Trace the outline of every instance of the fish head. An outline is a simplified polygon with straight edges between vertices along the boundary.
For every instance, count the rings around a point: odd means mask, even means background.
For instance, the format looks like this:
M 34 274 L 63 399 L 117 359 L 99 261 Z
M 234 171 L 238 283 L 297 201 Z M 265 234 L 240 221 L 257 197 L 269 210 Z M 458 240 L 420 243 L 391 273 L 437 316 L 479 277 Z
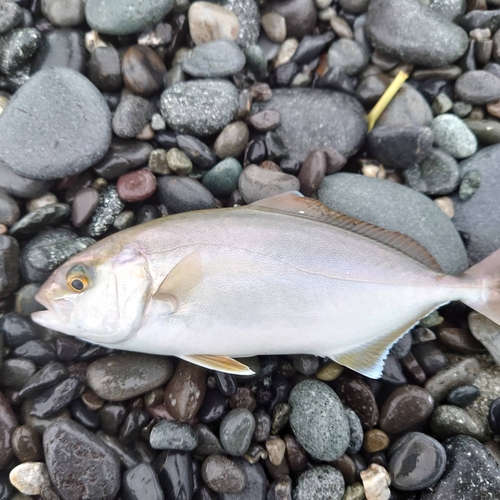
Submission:
M 149 297 L 151 281 L 147 260 L 137 247 L 123 246 L 111 237 L 96 244 L 70 259 L 56 270 L 41 287 L 35 299 L 48 309 L 32 313 L 32 320 L 45 327 L 98 344 L 117 344 L 130 338 L 141 326 L 143 313 Z

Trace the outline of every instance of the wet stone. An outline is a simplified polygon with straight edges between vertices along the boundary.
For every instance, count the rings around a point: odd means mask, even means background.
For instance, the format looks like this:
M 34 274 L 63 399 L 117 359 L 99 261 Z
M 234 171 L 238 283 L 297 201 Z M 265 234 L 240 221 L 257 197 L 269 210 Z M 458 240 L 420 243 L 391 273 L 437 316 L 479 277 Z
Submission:
M 37 371 L 36 366 L 33 361 L 21 358 L 11 358 L 4 361 L 0 370 L 0 381 L 3 386 L 15 389 L 21 389 L 30 378 Z
M 0 469 L 1 469 L 10 462 L 14 455 L 14 452 L 11 441 L 12 434 L 18 425 L 17 419 L 9 402 L 2 392 L 0 394 Z
M 432 150 L 433 138 L 433 134 L 430 128 L 413 125 L 408 125 L 401 127 L 376 126 L 373 130 L 367 137 L 369 149 L 374 158 L 386 167 L 392 168 L 405 169 L 423 161 L 428 157 Z
M 107 104 L 95 87 L 84 77 L 75 71 L 65 68 L 55 68 L 38 72 L 20 89 L 2 114 L 1 127 L 1 160 L 16 173 L 23 176 L 41 179 L 54 179 L 76 174 L 86 169 L 101 159 L 107 151 L 111 139 L 110 114 Z M 30 114 L 16 111 L 20 109 L 31 109 Z M 51 127 L 40 127 L 39 123 L 50 123 Z M 54 134 L 58 137 L 58 141 L 53 141 Z M 31 136 L 29 143 L 24 139 Z
M 242 70 L 245 65 L 245 57 L 236 43 L 229 40 L 216 40 L 196 47 L 184 57 L 181 64 L 184 71 L 190 75 L 200 78 L 217 78 L 229 76 L 237 73 Z
M 193 164 L 203 170 L 209 169 L 217 163 L 217 159 L 211 149 L 204 143 L 195 137 L 187 135 L 177 135 L 177 145 L 189 158 Z
M 224 448 L 230 455 L 237 456 L 241 456 L 245 454 L 250 444 L 255 427 L 255 421 L 252 414 L 246 408 L 237 408 L 229 412 L 224 418 L 221 423 L 220 430 L 220 437 L 221 443 Z
M 39 365 L 44 365 L 56 359 L 56 354 L 55 343 L 51 341 L 41 340 L 31 340 L 13 350 L 12 353 L 15 357 L 23 357 L 32 361 Z
M 126 353 L 100 359 L 92 363 L 87 370 L 87 381 L 91 388 L 101 397 L 110 401 L 123 401 L 142 394 L 162 385 L 171 377 L 173 370 L 173 364 L 171 358 L 142 354 Z
M 19 281 L 19 245 L 16 239 L 6 235 L 0 235 L 0 297 L 6 297 L 17 289 Z
M 193 481 L 192 461 L 190 453 L 177 451 L 166 451 L 161 453 L 154 461 L 152 465 L 158 477 L 161 486 L 166 498 L 192 498 L 194 486 Z
M 0 69 L 4 75 L 13 75 L 17 71 L 21 69 L 31 57 L 35 54 L 39 47 L 42 39 L 41 33 L 36 28 L 17 28 L 0 37 Z
M 198 444 L 194 451 L 194 454 L 203 456 L 214 455 L 222 455 L 226 453 L 221 444 L 218 438 L 207 425 L 203 424 L 199 424 L 194 427 L 196 433 Z
M 437 336 L 440 342 L 455 351 L 465 353 L 480 353 L 485 352 L 485 347 L 478 341 L 474 337 L 469 331 L 459 328 L 440 328 L 437 333 Z
M 32 427 L 37 431 L 39 435 L 42 435 L 45 431 L 52 423 L 57 422 L 62 420 L 66 420 L 70 418 L 70 413 L 65 409 L 64 409 L 54 416 L 42 419 L 42 418 L 37 417 L 30 415 L 31 409 L 34 402 L 32 398 L 27 400 L 23 401 L 21 408 L 21 416 L 23 423 Z
M 112 127 L 115 134 L 121 138 L 132 138 L 139 134 L 142 130 L 149 122 L 155 110 L 153 104 L 141 96 L 123 94 L 112 120 Z
M 155 174 L 163 175 L 167 175 L 171 173 L 171 171 L 168 165 L 167 156 L 167 151 L 164 149 L 156 149 L 150 152 L 148 162 L 148 166 L 151 172 Z
M 180 213 L 195 210 L 199 210 L 211 208 L 216 208 L 216 204 L 215 199 L 210 192 L 199 182 L 193 179 L 187 177 L 173 176 L 164 176 L 158 179 L 158 196 L 161 202 L 173 213 Z
M 68 377 L 68 371 L 65 365 L 57 361 L 51 361 L 43 367 L 26 381 L 19 393 L 19 398 L 29 398 L 37 395 L 41 392 L 57 384 Z
M 0 190 L 0 223 L 5 225 L 10 226 L 16 222 L 19 218 L 20 214 L 20 210 L 18 204 L 5 192 Z M 1 3 L 0 6 L 1 9 Z
M 124 405 L 120 403 L 107 403 L 101 407 L 98 413 L 99 427 L 107 434 L 114 435 L 118 433 L 119 429 L 126 417 L 126 409 Z
M 88 232 L 90 236 L 95 237 L 103 235 L 112 225 L 116 217 L 123 211 L 124 205 L 120 199 L 114 186 L 108 186 L 101 195 L 98 205 L 92 217 L 88 226 Z
M 222 159 L 229 157 L 238 158 L 244 151 L 249 138 L 249 131 L 247 125 L 241 121 L 237 121 L 231 123 L 224 128 L 217 138 L 214 144 L 214 151 L 217 156 Z
M 425 420 L 432 412 L 434 408 L 434 401 L 430 394 L 424 389 L 418 386 L 408 385 L 399 388 L 392 392 L 381 407 L 379 421 L 379 427 L 386 432 L 392 434 L 397 434 Z
M 123 475 L 121 492 L 124 500 L 140 500 L 144 499 L 153 500 L 164 500 L 164 495 L 157 477 L 154 470 L 150 464 L 145 463 L 141 463 L 127 470 Z
M 115 48 L 109 46 L 107 47 L 97 47 L 91 54 L 87 67 L 88 77 L 97 88 L 102 91 L 111 92 L 119 90 L 123 84 L 120 56 L 118 52 Z
M 233 119 L 238 107 L 238 91 L 230 82 L 223 80 L 199 80 L 177 83 L 162 93 L 160 101 L 161 111 L 168 126 L 178 133 L 205 136 L 219 132 Z
M 20 462 L 40 462 L 43 458 L 43 449 L 41 440 L 39 435 L 34 428 L 27 425 L 21 425 L 14 430 L 12 436 L 12 446 L 14 453 Z
M 31 415 L 40 418 L 45 418 L 53 416 L 68 405 L 72 400 L 77 398 L 82 392 L 83 387 L 78 379 L 71 377 L 54 387 L 48 389 L 35 398 L 31 411 Z
M 120 486 L 120 466 L 117 458 L 101 440 L 82 426 L 69 420 L 61 420 L 48 427 L 43 436 L 43 441 L 46 461 L 52 483 L 64 500 L 68 500 L 80 496 L 86 496 L 90 498 L 114 498 Z
M 148 96 L 156 93 L 162 89 L 163 85 L 163 81 L 166 73 L 166 69 L 164 64 L 160 57 L 151 48 L 144 46 L 136 45 L 129 48 L 123 56 L 122 63 L 122 72 L 124 82 L 127 88 L 137 95 L 144 96 Z
M 318 500 L 326 498 L 333 500 L 341 500 L 343 497 L 345 486 L 344 480 L 340 472 L 330 466 L 322 465 L 309 470 L 300 475 L 298 479 L 294 494 L 294 499 L 299 500 Z
M 177 420 L 184 421 L 189 421 L 196 415 L 203 401 L 206 389 L 206 370 L 200 367 L 180 360 L 173 375 L 165 389 L 165 405 L 168 412 Z
M 37 495 L 41 493 L 44 486 L 50 486 L 50 480 L 45 463 L 41 462 L 28 462 L 17 466 L 10 472 L 9 479 L 12 485 L 16 487 L 17 490 L 26 495 Z
M 445 469 L 447 458 L 445 450 L 441 444 L 436 440 L 429 436 L 420 432 L 409 432 L 397 440 L 391 447 L 389 451 L 390 460 L 388 470 L 391 476 L 393 486 L 404 491 L 413 491 L 423 489 L 435 483 L 442 475 Z
M 445 471 L 438 483 L 421 493 L 421 500 L 442 500 L 450 498 L 466 498 L 470 500 L 482 500 L 486 498 L 495 498 L 499 489 L 500 466 L 489 453 L 486 448 L 475 439 L 468 436 L 454 436 L 443 443 L 448 458 Z
M 280 115 L 278 111 L 270 109 L 266 109 L 268 110 L 261 111 L 249 116 L 246 121 L 251 127 L 260 132 L 264 132 L 275 129 L 279 125 L 280 121 Z
M 19 236 L 32 234 L 47 226 L 56 225 L 68 218 L 71 210 L 69 205 L 61 203 L 55 203 L 38 209 L 24 216 L 11 227 L 10 234 L 14 236 Z
M 216 388 L 207 388 L 203 401 L 197 415 L 201 422 L 208 423 L 214 422 L 220 420 L 227 412 L 228 401 L 226 396 L 222 394 Z
M 473 385 L 466 385 L 457 387 L 450 392 L 447 397 L 447 401 L 449 404 L 464 408 L 468 406 L 474 402 L 480 395 L 480 391 L 478 387 Z
M 309 355 L 294 355 L 292 358 L 294 368 L 300 373 L 307 375 L 311 375 L 315 374 L 317 370 L 319 365 L 319 361 L 317 356 Z
M 246 484 L 247 480 L 245 473 L 234 461 L 226 457 L 218 455 L 213 455 L 204 460 L 201 469 L 202 477 L 205 483 L 214 491 L 218 493 L 228 493 L 232 494 L 239 493 L 243 490 Z
M 500 78 L 484 70 L 479 70 L 475 71 L 468 71 L 458 78 L 455 84 L 455 92 L 458 99 L 466 103 L 477 105 L 487 104 L 500 99 Z
M 236 457 L 232 459 L 243 471 L 247 479 L 245 488 L 239 493 L 225 493 L 220 495 L 221 500 L 238 500 L 241 498 L 247 498 L 264 499 L 267 491 L 268 482 L 262 466 L 259 463 L 251 464 L 245 459 Z
M 172 421 L 161 421 L 152 428 L 149 441 L 153 449 L 179 450 L 190 451 L 196 448 L 198 441 L 197 435 L 194 429 L 188 424 Z
M 87 406 L 80 398 L 71 401 L 69 408 L 73 419 L 84 426 L 89 429 L 97 429 L 99 425 L 99 418 L 97 412 L 90 409 Z
M 34 198 L 46 194 L 52 186 L 52 181 L 48 180 L 43 181 L 41 180 L 29 179 L 16 174 L 4 164 L 0 163 L 0 188 L 12 196 L 23 198 Z
M 126 446 L 132 446 L 140 436 L 142 428 L 143 428 L 149 423 L 150 418 L 147 412 L 135 408 L 126 417 L 119 431 L 119 439 L 122 444 Z
M 151 145 L 143 141 L 114 138 L 107 153 L 102 160 L 92 167 L 96 173 L 105 179 L 111 180 L 117 178 L 130 170 L 147 165 L 149 157 L 153 149 Z
M 424 387 L 432 396 L 436 404 L 438 404 L 443 401 L 451 390 L 457 387 L 468 384 L 473 384 L 479 374 L 480 368 L 477 360 L 473 358 L 468 358 L 445 370 L 439 372 L 427 381 Z
M 467 172 L 463 175 L 459 190 L 459 199 L 462 201 L 466 201 L 470 199 L 475 193 L 481 184 L 481 175 L 478 171 L 472 170 Z
M 485 427 L 478 415 L 461 408 L 451 405 L 439 405 L 434 412 L 430 420 L 430 425 L 434 435 L 441 440 L 454 435 L 465 435 L 473 437 L 481 441 L 485 439 Z

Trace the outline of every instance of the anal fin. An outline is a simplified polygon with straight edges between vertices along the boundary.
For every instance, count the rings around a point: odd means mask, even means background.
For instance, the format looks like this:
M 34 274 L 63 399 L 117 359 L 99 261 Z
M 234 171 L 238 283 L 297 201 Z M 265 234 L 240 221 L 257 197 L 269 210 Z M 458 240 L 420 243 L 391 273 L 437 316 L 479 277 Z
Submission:
M 255 373 L 246 365 L 230 357 L 225 356 L 205 355 L 188 355 L 184 356 L 176 356 L 186 361 L 208 369 L 215 370 L 222 372 L 238 375 L 254 375 Z

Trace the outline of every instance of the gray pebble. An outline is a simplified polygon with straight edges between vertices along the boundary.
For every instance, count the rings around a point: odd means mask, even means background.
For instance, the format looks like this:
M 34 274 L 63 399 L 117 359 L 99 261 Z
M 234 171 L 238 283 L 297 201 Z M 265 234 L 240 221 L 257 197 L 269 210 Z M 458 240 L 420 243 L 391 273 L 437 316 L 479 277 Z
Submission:
M 158 188 L 157 192 L 160 200 L 167 208 L 172 213 L 181 213 L 189 211 L 216 208 L 217 204 L 215 199 L 208 189 L 205 188 L 201 183 L 194 179 L 188 177 L 172 176 L 163 176 L 158 179 Z
M 265 473 L 260 463 L 250 464 L 245 458 L 234 457 L 233 462 L 242 469 L 247 479 L 246 485 L 240 493 L 224 493 L 220 495 L 220 500 L 238 500 L 247 499 L 264 500 L 266 496 L 268 481 Z
M 189 424 L 173 421 L 162 420 L 152 428 L 149 440 L 152 449 L 179 450 L 190 451 L 195 449 L 198 444 L 198 439 L 197 434 L 193 428 Z
M 369 59 L 369 55 L 363 46 L 357 42 L 346 38 L 342 38 L 331 45 L 328 51 L 328 68 L 339 68 L 345 72 L 349 76 L 353 76 L 358 74 L 367 66 Z
M 196 455 L 206 456 L 211 455 L 222 455 L 226 453 L 221 444 L 219 439 L 206 424 L 197 424 L 194 429 L 195 429 L 198 444 L 194 451 Z
M 9 194 L 21 198 L 26 198 L 31 199 L 39 197 L 47 193 L 52 186 L 53 181 L 48 180 L 44 181 L 40 180 L 26 178 L 14 173 L 10 168 L 0 162 L 0 188 Z
M 331 461 L 340 457 L 346 450 L 349 444 L 350 436 L 349 422 L 343 406 L 335 392 L 325 383 L 315 380 L 306 380 L 296 385 L 290 394 L 289 403 L 292 408 L 290 416 L 290 425 L 299 442 L 311 456 L 318 460 Z
M 80 25 L 85 19 L 85 2 L 82 0 L 42 0 L 42 12 L 54 27 L 72 27 Z
M 20 210 L 19 206 L 14 199 L 9 196 L 5 191 L 0 190 L 0 223 L 9 226 L 13 225 L 20 217 Z
M 485 425 L 479 417 L 471 412 L 459 407 L 451 405 L 440 405 L 435 409 L 430 418 L 430 424 L 432 431 L 436 438 L 442 440 L 451 436 L 458 435 L 466 435 L 482 441 L 486 438 L 485 430 Z
M 438 13 L 446 19 L 450 21 L 456 21 L 460 17 L 465 14 L 466 10 L 466 0 L 429 0 L 429 6 L 433 11 Z
M 457 98 L 466 103 L 477 105 L 483 105 L 500 99 L 500 78 L 487 71 L 480 70 L 469 71 L 460 76 L 455 83 L 455 91 Z
M 216 78 L 230 76 L 242 70 L 245 65 L 245 57 L 236 43 L 228 40 L 216 40 L 196 47 L 184 57 L 181 64 L 184 71 L 192 76 L 204 78 Z
M 230 455 L 237 456 L 243 456 L 249 448 L 255 427 L 255 421 L 251 412 L 245 408 L 237 408 L 229 412 L 222 421 L 220 427 L 220 440 L 223 447 Z
M 55 179 L 77 174 L 99 161 L 105 155 L 111 140 L 110 113 L 106 102 L 99 91 L 81 73 L 65 68 L 56 68 L 37 72 L 14 96 L 0 117 L 0 160 L 19 175 L 40 179 Z M 44 127 L 40 124 L 51 124 Z
M 345 406 L 344 409 L 346 415 L 349 423 L 350 434 L 349 443 L 345 453 L 353 454 L 358 453 L 362 447 L 364 435 L 363 428 L 360 419 L 356 413 L 351 409 Z
M 28 380 L 36 373 L 37 369 L 35 363 L 31 360 L 20 358 L 12 358 L 4 360 L 0 372 L 0 381 L 3 386 L 15 389 L 22 389 Z
M 319 366 L 319 360 L 317 356 L 311 355 L 293 355 L 292 360 L 294 368 L 300 373 L 304 375 L 311 375 L 315 374 Z
M 249 139 L 249 131 L 247 125 L 241 121 L 235 121 L 226 126 L 221 132 L 214 143 L 214 151 L 217 156 L 222 159 L 229 157 L 238 158 L 244 151 Z
M 154 107 L 152 103 L 145 98 L 134 95 L 123 95 L 113 117 L 112 125 L 114 133 L 119 137 L 124 138 L 133 138 L 148 124 L 154 112 Z
M 0 3 L 0 34 L 4 34 L 20 24 L 23 19 L 23 11 L 17 3 L 9 1 L 4 1 Z
M 258 81 L 261 81 L 265 79 L 267 72 L 267 59 L 265 54 L 263 50 L 260 45 L 252 44 L 244 49 L 244 53 L 246 60 L 246 64 L 248 68 L 253 72 Z
M 336 469 L 326 464 L 321 466 L 317 466 L 301 474 L 298 479 L 293 498 L 296 500 L 342 500 L 345 489 L 345 483 L 342 474 Z
M 317 17 L 317 11 L 315 6 L 313 0 L 275 0 L 270 4 L 271 10 L 283 16 L 286 21 L 287 36 L 290 37 L 299 39 L 306 35 L 311 33 L 315 25 Z
M 444 114 L 434 118 L 431 126 L 434 136 L 435 143 L 444 151 L 456 158 L 461 159 L 468 157 L 475 153 L 477 149 L 477 140 L 475 136 L 467 126 L 465 122 L 456 116 L 451 114 Z
M 484 146 L 492 145 L 500 143 L 500 121 L 493 119 L 467 119 L 466 122 L 467 126 L 470 128 L 477 138 L 480 143 Z
M 205 136 L 219 132 L 231 121 L 238 108 L 239 96 L 237 89 L 230 82 L 223 80 L 193 80 L 193 81 L 177 83 L 163 92 L 160 101 L 161 111 L 168 126 L 178 133 Z
M 42 41 L 42 35 L 36 28 L 17 28 L 0 37 L 0 71 L 6 75 L 13 75 L 16 71 L 20 70 L 37 51 Z
M 16 222 L 10 229 L 10 234 L 14 236 L 32 234 L 47 226 L 55 225 L 68 218 L 71 212 L 69 205 L 61 203 L 54 203 L 56 204 L 47 205 L 34 211 L 29 213 Z
M 447 397 L 447 401 L 449 404 L 464 408 L 468 406 L 474 402 L 481 394 L 479 388 L 474 385 L 464 385 L 455 388 L 449 393 Z
M 466 201 L 470 199 L 475 193 L 479 188 L 481 184 L 481 175 L 479 171 L 475 170 L 471 170 L 466 172 L 462 179 L 459 190 L 459 199 L 462 201 Z
M 348 173 L 338 173 L 323 180 L 319 190 L 319 200 L 326 204 L 329 208 L 390 230 L 400 232 L 413 238 L 429 250 L 446 273 L 459 274 L 469 267 L 463 243 L 452 222 L 434 202 L 425 196 L 406 187 L 391 182 Z
M 201 467 L 201 474 L 204 482 L 215 492 L 223 494 L 239 494 L 244 488 L 247 483 L 247 478 L 241 467 L 232 460 L 226 457 L 218 455 L 210 455 L 203 463 Z

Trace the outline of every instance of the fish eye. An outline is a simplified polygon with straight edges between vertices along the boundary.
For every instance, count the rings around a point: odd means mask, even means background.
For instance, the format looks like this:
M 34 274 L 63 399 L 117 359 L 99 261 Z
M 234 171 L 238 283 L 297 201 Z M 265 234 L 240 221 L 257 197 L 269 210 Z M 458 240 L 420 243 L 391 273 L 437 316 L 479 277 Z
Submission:
M 74 291 L 79 293 L 84 291 L 88 288 L 89 284 L 89 279 L 80 267 L 72 269 L 67 276 L 67 283 L 69 287 Z

